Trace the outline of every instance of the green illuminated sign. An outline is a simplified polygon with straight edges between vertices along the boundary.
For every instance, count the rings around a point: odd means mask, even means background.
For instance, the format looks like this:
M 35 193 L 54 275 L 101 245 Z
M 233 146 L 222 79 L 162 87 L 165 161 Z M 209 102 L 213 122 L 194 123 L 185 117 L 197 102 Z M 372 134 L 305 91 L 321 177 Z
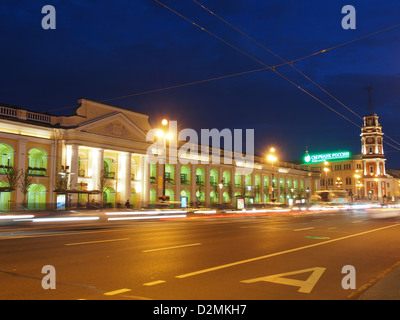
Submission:
M 350 154 L 351 155 L 349 151 L 344 151 L 340 152 L 336 152 L 324 154 L 310 155 L 306 155 L 303 160 L 307 163 L 315 163 L 327 161 L 331 161 L 345 159 L 350 158 Z

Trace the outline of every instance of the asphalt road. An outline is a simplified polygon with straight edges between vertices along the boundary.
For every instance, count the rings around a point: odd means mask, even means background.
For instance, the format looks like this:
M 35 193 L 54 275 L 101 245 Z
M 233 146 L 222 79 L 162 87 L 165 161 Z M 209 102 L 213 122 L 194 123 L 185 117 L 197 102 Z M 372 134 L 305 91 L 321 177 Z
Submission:
M 0 232 L 0 299 L 30 299 L 107 300 L 111 299 L 210 300 L 323 299 L 346 299 L 357 298 L 362 292 L 364 287 L 383 272 L 400 261 L 400 218 L 370 219 L 364 211 L 290 215 L 286 214 L 242 217 L 206 218 L 197 217 L 171 220 L 129 221 L 102 226 L 70 227 L 59 224 L 48 227 L 1 227 Z M 44 289 L 42 280 L 45 276 L 47 283 L 55 275 L 55 289 Z M 347 275 L 346 284 L 355 283 L 355 288 L 344 289 L 342 283 Z M 344 266 L 354 266 L 353 272 L 341 273 Z M 47 271 L 42 273 L 42 267 L 52 265 L 55 273 Z

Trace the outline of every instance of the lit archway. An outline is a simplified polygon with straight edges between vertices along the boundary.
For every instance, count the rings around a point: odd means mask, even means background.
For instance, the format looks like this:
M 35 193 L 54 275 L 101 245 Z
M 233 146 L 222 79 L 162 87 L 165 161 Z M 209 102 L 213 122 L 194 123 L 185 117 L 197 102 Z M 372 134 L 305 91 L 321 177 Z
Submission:
M 14 162 L 14 149 L 10 146 L 9 145 L 4 143 L 0 143 L 0 174 L 5 174 L 8 168 L 12 167 Z
M 32 184 L 28 187 L 27 192 L 28 209 L 45 209 L 46 205 L 46 187 L 40 184 Z
M 150 190 L 150 204 L 153 205 L 156 203 L 156 190 L 152 188 Z
M 9 209 L 9 205 L 11 198 L 11 192 L 7 191 L 8 192 L 0 192 L 0 211 L 6 211 Z M 1 188 L 5 188 L 9 187 L 9 185 L 8 183 L 4 181 L 0 181 L 0 186 Z
M 104 187 L 103 190 L 103 199 L 104 205 L 111 207 L 115 207 L 115 190 L 111 187 Z
M 191 183 L 190 178 L 191 172 L 189 167 L 187 166 L 182 166 L 181 168 L 180 177 L 181 181 L 181 185 L 190 185 Z
M 46 175 L 47 167 L 47 153 L 43 150 L 39 148 L 33 148 L 29 151 L 28 160 L 28 171 L 30 175 L 37 175 L 42 176 Z

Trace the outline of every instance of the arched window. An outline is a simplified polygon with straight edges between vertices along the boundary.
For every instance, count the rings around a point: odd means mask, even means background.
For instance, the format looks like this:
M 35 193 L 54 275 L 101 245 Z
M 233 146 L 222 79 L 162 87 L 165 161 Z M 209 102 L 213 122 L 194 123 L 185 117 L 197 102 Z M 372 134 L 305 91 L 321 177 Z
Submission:
M 241 186 L 241 175 L 239 173 L 235 173 L 234 177 L 235 183 L 235 188 L 240 188 Z
M 285 178 L 281 177 L 279 180 L 279 184 L 280 184 L 279 186 L 281 193 L 286 191 L 285 186 Z
M 204 204 L 205 200 L 205 192 L 203 190 L 199 191 L 200 190 L 196 191 L 196 201 L 199 202 L 201 203 L 199 204 Z
M 267 191 L 269 186 L 269 176 L 265 175 L 264 178 L 264 191 Z
M 291 178 L 287 178 L 287 185 L 288 189 L 291 189 L 292 187 L 292 179 Z
M 34 148 L 29 151 L 29 154 L 28 171 L 30 175 L 42 176 L 46 175 L 47 167 L 47 153 L 43 150 L 38 148 Z
M 218 193 L 213 190 L 213 191 L 210 192 L 210 200 L 211 204 L 214 204 L 218 203 Z
M 28 209 L 45 209 L 46 203 L 46 187 L 40 184 L 31 184 L 28 188 L 27 198 L 28 204 Z
M 261 178 L 259 174 L 256 174 L 255 177 L 255 187 L 257 188 L 261 188 Z
M 165 195 L 169 197 L 169 201 L 170 201 L 169 207 L 172 208 L 176 205 L 174 203 L 175 199 L 175 195 L 173 190 L 171 189 L 166 189 L 165 191 Z
M 6 192 L 2 191 L 4 192 L 0 192 L 0 211 L 6 211 L 9 209 L 9 205 L 11 198 L 11 192 Z M 0 181 L 0 186 L 1 188 L 5 188 L 9 187 L 9 185 L 8 183 L 4 181 Z
M 104 168 L 105 177 L 109 179 L 115 179 L 116 167 L 116 161 L 112 158 L 104 158 L 104 165 L 103 170 Z
M 228 192 L 226 191 L 224 192 L 223 193 L 223 203 L 226 204 L 231 202 L 231 200 Z
M 104 205 L 107 207 L 115 207 L 115 190 L 111 187 L 104 187 L 103 190 L 103 197 Z
M 7 170 L 13 166 L 14 162 L 14 149 L 10 146 L 9 145 L 4 143 L 0 143 L 0 174 L 6 174 Z
M 245 186 L 247 187 L 252 186 L 252 178 L 251 174 L 246 174 L 245 177 Z
M 174 180 L 175 179 L 174 174 L 174 166 L 170 164 L 165 164 L 165 180 L 166 184 L 173 184 L 175 183 Z
M 153 205 L 156 203 L 156 190 L 152 188 L 150 190 L 150 204 Z
M 182 166 L 181 168 L 180 177 L 181 181 L 181 185 L 190 185 L 191 183 L 191 176 L 190 178 L 191 173 L 190 168 L 187 166 Z
M 218 186 L 218 171 L 215 169 L 211 169 L 210 172 L 210 186 L 213 187 Z
M 223 173 L 223 183 L 226 188 L 231 182 L 231 175 L 230 171 L 226 170 Z
M 197 168 L 196 169 L 196 185 L 199 186 L 204 186 L 205 178 L 205 172 L 204 168 L 199 167 Z

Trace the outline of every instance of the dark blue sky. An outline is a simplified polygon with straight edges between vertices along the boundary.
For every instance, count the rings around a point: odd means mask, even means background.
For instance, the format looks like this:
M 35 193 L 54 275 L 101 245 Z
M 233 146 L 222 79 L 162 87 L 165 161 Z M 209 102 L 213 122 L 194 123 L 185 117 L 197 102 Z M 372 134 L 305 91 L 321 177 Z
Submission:
M 22 0 L 2 2 L 0 6 L 0 23 L 1 59 L 0 102 L 38 111 L 52 110 L 54 114 L 71 114 L 74 106 L 80 97 L 99 101 L 150 90 L 261 68 L 264 67 L 151 0 L 93 1 L 87 0 L 53 1 Z M 181 128 L 205 129 L 242 128 L 255 129 L 256 153 L 261 155 L 272 145 L 277 146 L 280 160 L 301 159 L 307 145 L 311 153 L 343 149 L 356 153 L 360 152 L 360 129 L 327 108 L 270 70 L 265 70 L 244 75 L 170 90 L 107 101 L 110 104 L 149 114 L 152 125 L 156 126 L 163 117 L 178 121 Z M 305 1 L 279 0 L 197 0 L 285 59 L 292 60 L 400 23 L 400 3 L 396 0 Z M 368 97 L 365 87 L 373 87 L 373 106 L 380 119 L 385 133 L 400 143 L 399 121 L 400 117 L 400 31 L 399 27 L 298 62 L 294 65 L 362 117 L 368 112 Z M 281 61 L 214 17 L 191 0 L 160 0 L 165 4 L 268 65 L 278 65 Z M 277 70 L 360 126 L 362 121 L 287 65 Z M 56 30 L 45 30 L 41 28 L 42 7 L 49 4 L 56 8 Z M 343 5 L 352 4 L 356 9 L 356 30 L 344 30 L 341 25 Z M 389 167 L 400 168 L 400 151 L 386 144 L 385 149 Z M 388 139 L 387 141 L 400 149 L 400 145 Z

